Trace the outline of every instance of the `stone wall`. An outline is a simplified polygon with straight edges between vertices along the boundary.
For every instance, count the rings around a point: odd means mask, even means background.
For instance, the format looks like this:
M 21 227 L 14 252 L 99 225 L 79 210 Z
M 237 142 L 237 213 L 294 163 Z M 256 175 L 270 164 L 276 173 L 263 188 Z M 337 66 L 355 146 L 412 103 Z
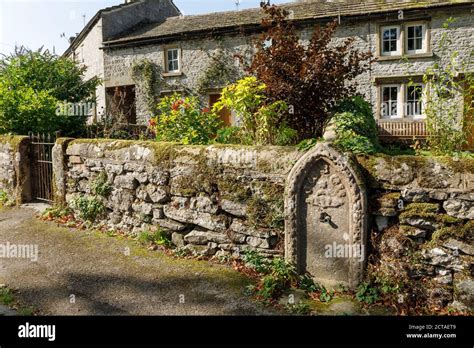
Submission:
M 173 242 L 178 246 L 184 246 L 196 253 L 211 255 L 216 253 L 237 255 L 244 250 L 253 249 L 266 254 L 278 254 L 283 252 L 283 195 L 286 177 L 300 154 L 294 148 L 274 147 L 258 148 L 234 146 L 182 146 L 164 143 L 141 142 L 76 140 L 68 144 L 66 151 L 66 200 L 69 204 L 82 195 L 99 199 L 107 209 L 99 220 L 110 228 L 136 232 L 160 227 L 170 232 Z M 94 195 L 94 182 L 104 176 L 111 189 L 105 197 Z
M 21 136 L 0 136 L 0 191 L 7 195 L 8 202 L 4 202 L 2 203 L 16 204 L 20 204 L 31 199 L 31 193 L 29 185 L 29 138 Z
M 371 187 L 370 212 L 372 223 L 372 255 L 378 261 L 373 264 L 372 272 L 382 278 L 397 278 L 399 283 L 410 284 L 412 295 L 419 304 L 420 296 L 427 306 L 438 308 L 452 307 L 459 310 L 474 309 L 474 159 L 462 159 L 403 156 L 392 157 L 386 156 L 357 158 Z
M 136 234 L 160 228 L 167 232 L 176 246 L 196 255 L 240 257 L 246 250 L 255 250 L 267 256 L 284 254 L 285 228 L 284 194 L 289 175 L 304 154 L 292 147 L 186 146 L 166 143 L 101 140 L 60 140 L 54 150 L 55 161 L 61 158 L 65 178 L 61 182 L 56 175 L 56 193 L 63 192 L 65 200 L 71 207 L 81 197 L 87 197 L 103 204 L 106 211 L 93 222 L 107 229 L 117 229 Z M 462 159 L 404 156 L 380 156 L 358 156 L 355 162 L 365 181 L 368 200 L 368 232 L 360 232 L 360 244 L 367 248 L 369 267 L 374 258 L 379 261 L 375 272 L 400 264 L 399 276 L 404 273 L 416 284 L 429 282 L 427 301 L 439 301 L 439 306 L 453 303 L 460 308 L 472 305 L 472 276 L 474 260 L 472 245 L 474 238 L 474 159 Z M 105 194 L 97 194 L 96 187 L 105 183 L 108 188 Z M 345 162 L 348 156 L 339 157 Z

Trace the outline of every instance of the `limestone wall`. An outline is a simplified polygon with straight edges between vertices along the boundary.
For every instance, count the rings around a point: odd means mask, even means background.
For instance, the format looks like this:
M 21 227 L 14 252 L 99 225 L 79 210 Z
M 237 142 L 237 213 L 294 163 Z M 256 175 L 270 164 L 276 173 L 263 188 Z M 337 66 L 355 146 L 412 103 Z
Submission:
M 0 136 L 0 192 L 6 202 L 0 202 L 0 205 L 5 204 L 18 204 L 24 201 L 28 201 L 31 197 L 29 182 L 29 162 L 28 157 L 29 141 L 28 137 L 18 136 Z
M 377 157 L 358 157 L 371 187 L 370 210 L 372 225 L 371 237 L 373 265 L 368 272 L 379 279 L 388 279 L 389 284 L 409 284 L 409 291 L 413 297 L 413 302 L 424 302 L 428 306 L 443 308 L 447 306 L 459 310 L 474 309 L 474 282 L 473 278 L 474 258 L 474 159 L 435 158 L 406 156 L 379 156 Z
M 164 143 L 116 141 L 97 141 L 77 140 L 70 143 L 66 151 L 67 160 L 66 201 L 71 204 L 80 195 L 94 196 L 102 202 L 107 210 L 101 221 L 113 228 L 136 232 L 160 227 L 170 232 L 174 243 L 178 246 L 186 245 L 195 252 L 211 255 L 217 252 L 238 254 L 243 250 L 254 249 L 266 254 L 282 253 L 283 247 L 283 195 L 286 177 L 300 154 L 294 148 L 274 147 L 259 148 L 232 146 L 182 146 Z M 105 197 L 94 195 L 93 184 L 99 176 L 106 177 L 111 189 Z
M 91 198 L 104 206 L 106 210 L 93 221 L 107 229 L 117 229 L 136 234 L 160 228 L 167 231 L 176 246 L 194 255 L 240 257 L 246 250 L 255 250 L 266 256 L 284 254 L 285 228 L 284 198 L 289 174 L 304 154 L 293 147 L 185 146 L 167 143 L 100 140 L 60 140 L 54 149 L 55 157 L 63 160 L 59 167 L 64 171 L 64 181 L 56 179 L 56 193 L 63 192 L 67 203 L 72 207 L 79 197 Z M 388 156 L 358 156 L 355 162 L 364 178 L 368 201 L 367 213 L 368 229 L 360 243 L 366 248 L 369 273 L 383 277 L 390 274 L 424 290 L 418 296 L 441 308 L 451 302 L 459 308 L 472 305 L 472 272 L 474 261 L 474 160 L 440 157 Z M 300 219 L 318 219 L 319 215 L 309 212 Z M 104 188 L 104 182 L 109 189 L 102 190 L 106 194 L 97 194 L 97 186 Z M 348 155 L 343 155 L 340 160 L 345 162 Z M 327 198 L 335 193 L 327 191 Z

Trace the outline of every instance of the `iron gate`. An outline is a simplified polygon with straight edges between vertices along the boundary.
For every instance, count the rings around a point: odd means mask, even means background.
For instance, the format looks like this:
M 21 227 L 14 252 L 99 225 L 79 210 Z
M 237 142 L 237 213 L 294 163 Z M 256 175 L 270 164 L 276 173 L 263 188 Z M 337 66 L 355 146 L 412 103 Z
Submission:
M 55 143 L 56 137 L 49 134 L 36 134 L 30 133 L 30 150 L 32 163 L 31 168 L 32 197 L 35 199 L 49 202 L 53 202 L 53 189 L 52 180 L 53 176 L 52 155 L 52 149 Z

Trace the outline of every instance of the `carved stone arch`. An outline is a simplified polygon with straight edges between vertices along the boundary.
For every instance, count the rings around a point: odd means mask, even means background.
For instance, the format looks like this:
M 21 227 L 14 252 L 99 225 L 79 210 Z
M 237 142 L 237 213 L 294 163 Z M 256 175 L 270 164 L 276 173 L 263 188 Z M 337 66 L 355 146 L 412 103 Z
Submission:
M 367 199 L 366 188 L 358 167 L 350 156 L 339 152 L 327 143 L 320 143 L 302 157 L 292 169 L 287 180 L 285 198 L 285 258 L 295 264 L 300 274 L 309 273 L 318 282 L 330 288 L 340 284 L 356 289 L 362 278 L 366 260 L 367 222 Z

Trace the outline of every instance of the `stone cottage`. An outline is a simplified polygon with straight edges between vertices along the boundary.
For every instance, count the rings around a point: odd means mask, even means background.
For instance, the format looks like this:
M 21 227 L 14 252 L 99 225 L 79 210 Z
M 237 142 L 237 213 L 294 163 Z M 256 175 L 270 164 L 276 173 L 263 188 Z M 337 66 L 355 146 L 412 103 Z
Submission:
M 131 29 L 146 23 L 157 23 L 162 21 L 168 17 L 181 15 L 181 13 L 171 0 L 127 0 L 122 4 L 102 9 L 90 20 L 79 34 L 75 37 L 70 38 L 70 45 L 63 55 L 76 61 L 87 68 L 85 78 L 89 79 L 96 76 L 104 80 L 104 71 L 105 61 L 104 52 L 102 48 L 104 42 Z M 103 115 L 107 107 L 106 100 L 106 89 L 103 84 L 96 89 L 96 106 L 92 115 L 94 122 Z M 126 113 L 130 114 L 130 121 L 135 122 L 135 113 L 133 105 L 135 100 L 134 89 L 129 89 L 130 110 Z
M 239 78 L 244 72 L 235 55 L 250 57 L 261 28 L 262 13 L 260 8 L 189 16 L 183 16 L 170 0 L 141 0 L 120 6 L 117 10 L 100 12 L 97 16 L 103 17 L 102 22 L 117 11 L 122 17 L 133 16 L 136 25 L 118 25 L 121 17 L 117 15 L 116 24 L 104 21 L 102 31 L 102 45 L 83 55 L 100 56 L 100 72 L 91 69 L 105 80 L 97 96 L 109 96 L 118 91 L 132 96 L 123 108 L 134 108 L 132 120 L 145 125 L 150 117 L 149 106 L 150 100 L 176 92 L 198 92 L 209 106 L 216 102 L 223 87 Z M 457 20 L 452 24 L 452 49 L 459 51 L 459 60 L 467 60 L 473 51 L 474 33 L 473 1 L 467 0 L 453 1 L 405 2 L 375 1 L 370 2 L 305 0 L 281 5 L 289 13 L 289 17 L 296 25 L 303 41 L 308 41 L 315 26 L 337 19 L 340 24 L 336 33 L 336 41 L 354 37 L 356 49 L 372 52 L 376 60 L 370 71 L 358 77 L 359 91 L 372 103 L 382 136 L 411 138 L 425 135 L 423 100 L 425 87 L 422 82 L 422 77 L 427 68 L 436 61 L 450 59 L 438 49 L 443 30 L 443 25 L 451 16 Z M 139 15 L 126 15 L 137 5 L 157 8 L 154 18 L 144 18 L 140 21 Z M 92 34 L 90 22 L 66 54 L 76 53 L 80 37 L 85 42 Z M 221 116 L 226 124 L 232 124 L 234 120 L 231 112 L 223 112 Z

